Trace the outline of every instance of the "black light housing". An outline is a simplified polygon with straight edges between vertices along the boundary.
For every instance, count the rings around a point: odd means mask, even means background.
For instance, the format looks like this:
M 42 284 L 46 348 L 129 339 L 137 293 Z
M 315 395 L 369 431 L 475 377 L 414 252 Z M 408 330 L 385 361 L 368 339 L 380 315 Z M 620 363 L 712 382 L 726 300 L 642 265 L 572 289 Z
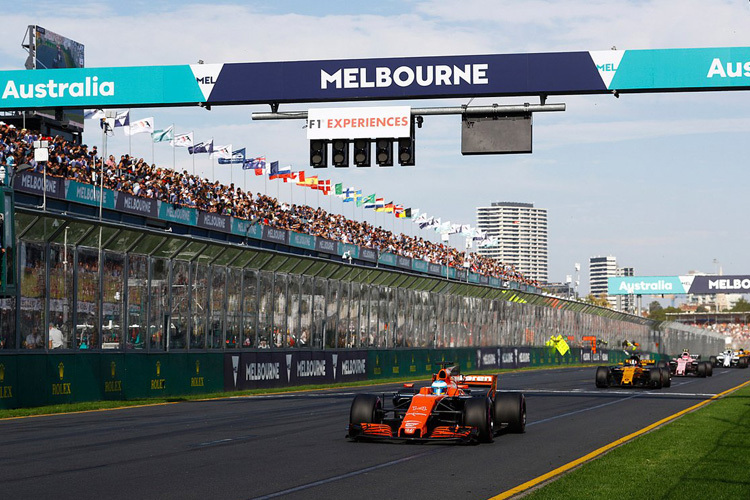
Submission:
M 393 139 L 387 138 L 378 138 L 375 143 L 375 149 L 376 163 L 380 166 L 393 166 Z
M 362 138 L 353 140 L 353 163 L 359 167 L 371 167 L 371 141 L 368 139 L 360 139 Z
M 320 139 L 314 139 L 310 141 L 310 165 L 315 168 L 327 168 L 327 141 Z
M 348 157 L 349 155 L 349 141 L 345 139 L 333 139 L 331 142 L 332 149 L 331 154 L 331 160 L 333 165 L 337 167 L 348 167 L 349 161 Z
M 411 166 L 415 165 L 415 158 L 414 151 L 415 153 L 414 142 L 415 144 L 413 133 L 411 137 L 403 138 L 398 138 L 398 161 L 400 165 L 405 166 Z

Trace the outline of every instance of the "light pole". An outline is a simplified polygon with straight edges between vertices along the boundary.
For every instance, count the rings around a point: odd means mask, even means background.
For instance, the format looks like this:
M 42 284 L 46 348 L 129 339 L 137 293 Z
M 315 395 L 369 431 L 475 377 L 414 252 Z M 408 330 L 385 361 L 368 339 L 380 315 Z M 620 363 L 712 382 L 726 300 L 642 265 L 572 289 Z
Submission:
M 46 210 L 46 164 L 49 159 L 49 141 L 45 140 L 37 140 L 33 142 L 34 152 L 34 157 L 35 161 L 42 164 L 43 168 L 43 184 L 42 188 L 43 194 L 43 203 L 42 207 L 45 212 Z

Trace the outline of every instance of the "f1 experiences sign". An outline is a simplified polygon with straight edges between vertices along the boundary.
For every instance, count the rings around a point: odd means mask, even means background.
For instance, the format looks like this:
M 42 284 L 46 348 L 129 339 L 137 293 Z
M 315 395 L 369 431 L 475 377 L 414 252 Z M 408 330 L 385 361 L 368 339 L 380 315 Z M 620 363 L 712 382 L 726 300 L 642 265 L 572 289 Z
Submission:
M 608 295 L 650 295 L 673 294 L 706 294 L 729 293 L 741 294 L 750 293 L 750 275 L 716 275 L 692 276 L 660 276 L 638 277 L 608 277 Z
M 341 382 L 363 380 L 367 379 L 367 352 L 358 350 L 347 351 L 296 351 L 246 352 L 224 355 L 224 389 L 228 391 Z

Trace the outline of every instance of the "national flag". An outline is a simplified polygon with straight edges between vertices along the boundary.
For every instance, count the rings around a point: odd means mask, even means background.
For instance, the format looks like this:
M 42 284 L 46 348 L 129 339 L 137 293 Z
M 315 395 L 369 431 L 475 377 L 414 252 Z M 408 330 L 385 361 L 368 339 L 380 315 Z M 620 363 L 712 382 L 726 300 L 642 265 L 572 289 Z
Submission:
M 394 209 L 393 210 L 394 216 L 398 218 L 403 211 L 404 209 L 405 208 L 401 205 L 394 205 Z
M 268 172 L 268 178 L 272 180 L 277 179 L 282 179 L 286 176 L 291 175 L 292 171 L 292 166 L 288 165 L 284 167 L 279 167 L 279 162 L 275 161 L 271 161 L 271 168 Z
M 194 145 L 195 146 L 188 147 L 189 154 L 194 154 L 207 153 L 212 154 L 214 150 L 213 145 L 213 139 L 209 142 L 200 142 Z
M 375 208 L 375 194 L 371 194 L 371 195 L 364 197 L 363 196 L 362 202 L 365 206 L 365 208 L 371 209 Z
M 384 207 L 385 203 L 384 202 L 384 198 L 376 198 L 374 205 L 374 209 L 376 212 L 380 212 L 384 211 Z
M 287 165 L 282 167 L 279 167 L 278 161 L 276 161 L 271 163 L 271 168 L 269 172 L 269 179 L 273 180 L 274 179 L 280 179 L 278 178 L 284 179 L 287 177 L 291 176 L 291 165 Z
M 139 120 L 124 128 L 125 135 L 129 136 L 141 133 L 154 133 L 154 117 L 150 117 Z
M 154 143 L 172 141 L 174 136 L 173 131 L 173 125 L 167 128 L 162 130 L 155 130 L 152 134 L 152 139 Z
M 174 147 L 188 147 L 193 145 L 193 132 L 185 134 L 175 135 L 170 144 Z
M 438 229 L 441 225 L 441 219 L 439 218 L 430 217 L 428 220 L 428 225 L 425 227 L 429 228 L 433 228 L 437 231 Z
M 129 118 L 129 110 L 125 110 L 117 113 L 115 119 L 114 127 L 125 127 L 130 125 Z
M 384 211 L 388 213 L 393 213 L 394 211 L 395 206 L 392 201 L 384 205 Z
M 283 176 L 283 182 L 298 181 L 300 178 L 304 179 L 304 171 L 299 171 L 301 172 L 292 172 L 287 175 Z
M 214 156 L 220 160 L 222 159 L 227 160 L 232 160 L 232 144 L 222 146 L 216 146 L 213 151 L 212 156 Z
M 84 119 L 101 119 L 106 117 L 105 112 L 101 109 L 93 109 L 89 110 L 85 110 L 84 113 Z
M 398 218 L 407 218 L 407 219 L 411 218 L 411 208 L 407 208 L 405 209 L 396 214 L 397 219 Z
M 247 159 L 243 165 L 243 169 L 251 169 L 255 170 L 255 176 L 263 175 L 266 167 L 266 159 L 265 155 L 260 157 L 252 158 Z
M 338 183 L 333 187 L 335 187 L 334 192 L 335 195 L 340 196 L 343 194 L 343 185 L 342 183 Z
M 450 227 L 448 234 L 457 234 L 461 232 L 461 227 L 463 227 L 459 224 L 451 224 Z
M 218 156 L 218 164 L 239 164 L 244 165 L 245 159 L 245 147 L 237 150 L 233 150 L 229 158 L 222 156 Z M 231 150 L 231 144 L 230 147 Z
M 307 177 L 296 184 L 300 185 L 300 186 L 312 188 L 318 184 L 318 177 L 316 176 L 310 176 L 312 177 Z
M 314 186 L 313 189 L 316 189 L 322 191 L 324 195 L 329 195 L 329 194 L 331 190 L 331 181 L 329 180 L 320 180 L 315 188 Z

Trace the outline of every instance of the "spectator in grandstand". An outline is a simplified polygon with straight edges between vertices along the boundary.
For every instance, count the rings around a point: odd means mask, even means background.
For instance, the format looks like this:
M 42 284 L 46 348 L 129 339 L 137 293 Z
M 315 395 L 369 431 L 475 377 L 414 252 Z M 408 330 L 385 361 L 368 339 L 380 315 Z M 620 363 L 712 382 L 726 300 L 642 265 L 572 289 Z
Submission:
M 42 337 L 39 332 L 38 328 L 34 327 L 30 333 L 25 337 L 24 345 L 26 349 L 35 349 L 43 347 L 43 341 Z
M 65 345 L 65 340 L 62 331 L 55 325 L 51 323 L 49 327 L 49 349 L 54 349 L 63 348 Z

